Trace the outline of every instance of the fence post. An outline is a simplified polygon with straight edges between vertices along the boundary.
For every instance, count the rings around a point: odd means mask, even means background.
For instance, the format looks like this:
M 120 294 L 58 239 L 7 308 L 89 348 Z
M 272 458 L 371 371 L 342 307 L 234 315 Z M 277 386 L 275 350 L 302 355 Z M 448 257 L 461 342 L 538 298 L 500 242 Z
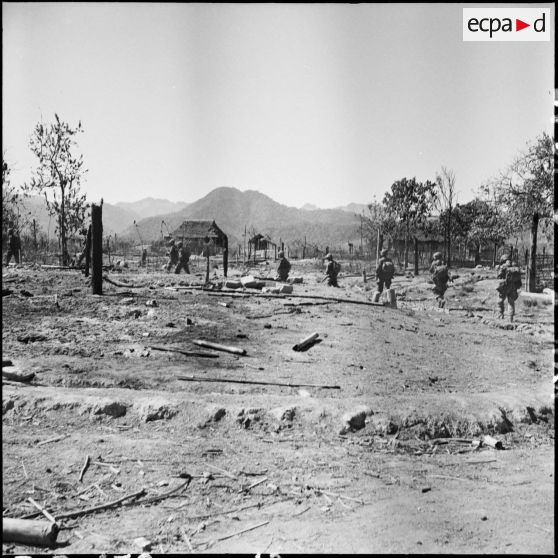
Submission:
M 91 233 L 92 255 L 92 294 L 102 295 L 102 206 L 94 204 L 91 205 Z

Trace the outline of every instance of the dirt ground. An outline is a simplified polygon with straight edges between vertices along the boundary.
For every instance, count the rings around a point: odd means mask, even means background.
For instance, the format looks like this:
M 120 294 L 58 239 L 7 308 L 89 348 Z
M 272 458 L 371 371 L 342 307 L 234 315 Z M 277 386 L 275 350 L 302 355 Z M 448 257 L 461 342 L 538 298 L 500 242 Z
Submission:
M 291 274 L 304 280 L 294 285 L 293 295 L 261 296 L 261 291 L 201 291 L 201 276 L 110 272 L 109 277 L 121 287 L 104 281 L 102 296 L 92 295 L 88 280 L 80 272 L 27 266 L 3 268 L 2 358 L 13 362 L 2 370 L 36 374 L 29 384 L 3 381 L 3 516 L 45 519 L 28 499 L 32 498 L 58 519 L 62 527 L 54 553 L 137 553 L 144 549 L 159 553 L 467 553 L 554 554 L 554 300 L 552 295 L 520 294 L 515 322 L 496 320 L 495 270 L 462 268 L 448 292 L 446 310 L 436 309 L 427 276 L 396 276 L 397 308 L 351 303 L 371 300 L 375 284 L 358 276 L 341 276 L 338 290 L 319 282 L 322 273 L 313 262 L 294 262 Z M 204 340 L 245 349 L 245 356 L 203 348 L 191 341 Z M 3 553 L 40 553 L 46 549 L 4 542 Z M 292 346 L 316 331 L 319 341 L 306 351 L 296 352 Z M 141 494 L 94 513 L 70 514 L 119 500 L 144 490 Z M 152 347 L 211 353 L 218 359 L 159 350 Z M 272 266 L 258 266 L 251 274 L 266 278 L 273 274 Z M 486 434 L 501 442 L 502 450 L 480 442 Z M 231 269 L 228 278 L 238 279 L 242 270 Z

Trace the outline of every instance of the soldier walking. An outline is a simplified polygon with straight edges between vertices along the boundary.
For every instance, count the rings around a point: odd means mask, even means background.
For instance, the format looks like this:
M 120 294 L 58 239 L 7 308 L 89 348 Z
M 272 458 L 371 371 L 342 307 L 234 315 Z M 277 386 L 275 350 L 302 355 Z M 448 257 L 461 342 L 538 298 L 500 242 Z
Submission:
M 376 269 L 377 289 L 372 300 L 375 302 L 379 302 L 384 287 L 389 290 L 390 289 L 392 280 L 395 272 L 395 268 L 392 260 L 389 256 L 388 249 L 383 249 L 380 254 L 381 255 Z
M 169 258 L 165 268 L 168 274 L 172 268 L 176 266 L 178 262 L 178 250 L 175 244 L 174 239 L 171 239 L 169 243 L 170 249 L 168 253 L 167 253 Z
M 326 268 L 324 280 L 327 279 L 328 286 L 339 287 L 337 280 L 338 275 L 340 271 L 341 266 L 338 262 L 334 260 L 332 254 L 329 253 L 325 256 L 325 260 L 328 262 Z
M 20 238 L 14 228 L 10 227 L 8 230 L 8 248 L 6 260 L 6 265 L 10 264 L 9 263 L 13 255 L 16 264 L 20 264 L 20 249 L 21 245 L 20 242 Z
M 514 322 L 515 308 L 515 301 L 519 298 L 518 290 L 522 285 L 521 276 L 521 272 L 519 268 L 512 265 L 510 256 L 506 255 L 502 255 L 500 260 L 501 264 L 497 278 L 502 280 L 499 284 L 497 288 L 499 295 L 498 307 L 499 309 L 499 319 L 503 319 L 505 315 L 505 303 L 507 299 L 510 310 L 510 322 Z
M 178 274 L 180 273 L 181 269 L 184 269 L 185 273 L 190 274 L 189 265 L 189 260 L 191 253 L 187 246 L 183 246 L 183 242 L 178 242 L 177 246 L 178 256 L 178 261 L 175 269 L 175 273 Z
M 447 267 L 443 262 L 441 253 L 437 251 L 434 255 L 433 261 L 431 265 L 430 270 L 434 284 L 433 291 L 436 296 L 436 299 L 438 303 L 438 308 L 444 308 L 446 302 L 444 298 L 445 293 L 448 287 L 448 282 L 452 281 L 452 278 Z

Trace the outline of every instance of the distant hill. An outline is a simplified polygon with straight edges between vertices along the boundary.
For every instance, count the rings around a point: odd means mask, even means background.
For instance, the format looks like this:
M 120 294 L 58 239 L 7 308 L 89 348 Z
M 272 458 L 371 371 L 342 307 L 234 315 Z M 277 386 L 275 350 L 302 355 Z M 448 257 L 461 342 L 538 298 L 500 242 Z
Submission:
M 124 230 L 132 225 L 135 220 L 142 219 L 138 214 L 105 202 L 103 205 L 103 233 L 106 235 L 115 234 L 119 234 Z M 24 213 L 27 213 L 30 220 L 35 219 L 40 230 L 46 233 L 50 230 L 50 235 L 52 236 L 56 227 L 56 222 L 54 217 L 51 218 L 47 210 L 44 198 L 40 196 L 32 196 L 24 199 L 23 203 L 25 208 Z
M 311 211 L 319 209 L 319 207 L 313 204 L 307 203 L 300 208 L 303 210 L 307 211 Z
M 138 201 L 132 202 L 118 202 L 112 205 L 134 214 L 136 219 L 142 219 L 159 215 L 167 214 L 179 211 L 185 208 L 188 204 L 184 202 L 172 202 L 168 200 L 149 197 Z
M 279 204 L 267 196 L 253 190 L 242 191 L 229 187 L 222 187 L 214 190 L 199 200 L 190 204 L 182 210 L 165 215 L 144 219 L 138 222 L 140 233 L 144 241 L 153 241 L 161 237 L 161 220 L 163 219 L 171 231 L 175 229 L 186 219 L 213 219 L 228 236 L 230 245 L 242 242 L 245 225 L 249 235 L 252 229 L 256 233 L 269 234 L 276 243 L 280 240 L 291 242 L 306 239 L 307 244 L 313 244 L 322 248 L 326 246 L 346 246 L 348 242 L 356 242 L 360 237 L 358 217 L 348 212 L 338 209 L 318 209 L 309 211 Z M 121 234 L 131 236 L 135 234 L 134 227 L 130 227 Z

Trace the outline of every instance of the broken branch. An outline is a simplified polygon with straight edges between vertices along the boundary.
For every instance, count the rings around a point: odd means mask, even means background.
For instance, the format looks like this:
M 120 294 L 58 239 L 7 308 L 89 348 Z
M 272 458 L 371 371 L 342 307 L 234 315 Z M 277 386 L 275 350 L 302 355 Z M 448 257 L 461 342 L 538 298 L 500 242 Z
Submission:
M 62 514 L 58 514 L 58 519 L 66 519 L 75 517 L 103 510 L 112 507 L 116 506 L 127 500 L 139 497 L 145 494 L 145 489 L 141 489 L 141 490 L 129 495 L 123 497 L 117 500 L 104 504 L 90 508 L 75 511 Z
M 35 506 L 47 519 L 53 523 L 56 523 L 56 519 L 46 510 L 30 497 L 29 496 L 28 500 L 31 504 Z
M 41 446 L 46 444 L 56 442 L 66 438 L 70 436 L 68 435 L 63 435 L 48 439 L 38 443 L 37 446 Z
M 83 477 L 89 466 L 90 462 L 90 457 L 91 456 L 87 455 L 83 466 L 80 472 L 79 478 L 79 482 L 82 482 L 83 478 Z
M 213 540 L 214 541 L 207 541 L 206 545 L 207 544 L 213 544 L 233 537 L 244 533 L 258 528 L 265 525 L 269 523 L 269 520 L 259 524 L 249 527 L 239 531 L 237 531 L 228 535 L 223 536 Z

